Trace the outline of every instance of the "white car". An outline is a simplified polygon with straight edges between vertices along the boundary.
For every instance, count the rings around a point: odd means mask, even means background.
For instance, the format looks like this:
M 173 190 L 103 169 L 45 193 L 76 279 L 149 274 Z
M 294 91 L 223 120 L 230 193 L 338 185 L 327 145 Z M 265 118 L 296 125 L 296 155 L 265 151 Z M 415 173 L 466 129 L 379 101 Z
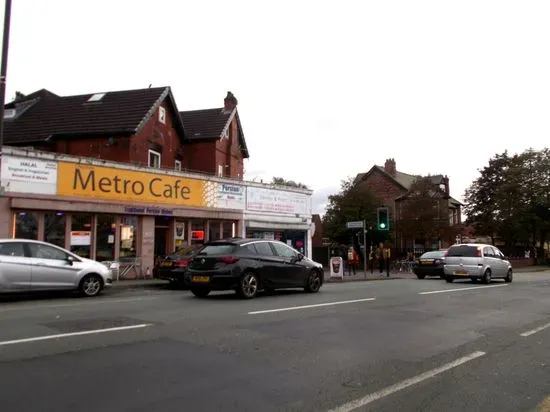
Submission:
M 98 295 L 104 287 L 112 285 L 112 271 L 100 262 L 80 257 L 71 252 L 50 243 L 25 239 L 0 239 L 0 293 L 10 293 L 36 291 L 71 290 L 77 290 L 84 296 L 90 297 Z

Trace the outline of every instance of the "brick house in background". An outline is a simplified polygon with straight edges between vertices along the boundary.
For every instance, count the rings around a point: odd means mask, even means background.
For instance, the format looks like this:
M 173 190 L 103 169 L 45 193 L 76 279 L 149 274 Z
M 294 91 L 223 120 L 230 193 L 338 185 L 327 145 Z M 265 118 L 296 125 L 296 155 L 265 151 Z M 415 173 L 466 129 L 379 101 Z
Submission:
M 313 236 L 312 237 L 312 246 L 315 247 L 322 247 L 324 246 L 323 237 L 323 225 L 321 216 L 318 214 L 312 214 L 312 222 L 315 226 L 315 232 Z
M 243 179 L 243 160 L 249 156 L 236 109 L 236 98 L 231 110 L 218 111 L 218 118 L 197 116 L 203 129 L 210 132 L 207 139 L 201 139 L 186 131 L 170 87 L 160 87 L 134 90 L 118 91 L 72 96 L 59 96 L 47 90 L 43 89 L 26 96 L 18 92 L 15 100 L 5 105 L 4 144 L 17 147 L 127 163 L 156 168 L 182 170 L 219 175 L 218 162 L 232 167 L 224 169 L 224 177 Z M 190 130 L 194 127 L 194 116 L 189 116 Z M 225 104 L 230 108 L 231 101 Z M 234 141 L 238 143 L 236 151 Z
M 355 179 L 356 184 L 363 185 L 375 194 L 380 200 L 383 206 L 388 206 L 390 213 L 390 227 L 395 243 L 396 250 L 404 250 L 413 249 L 417 239 L 406 239 L 399 233 L 399 221 L 405 207 L 405 203 L 411 199 L 409 191 L 414 182 L 418 180 L 421 176 L 404 173 L 397 170 L 395 159 L 387 159 L 383 167 L 375 164 L 368 172 L 358 174 Z M 434 191 L 440 194 L 441 200 L 438 204 L 439 212 L 444 219 L 442 221 L 445 226 L 451 226 L 461 227 L 461 202 L 450 196 L 449 179 L 446 175 L 427 176 L 434 185 Z
M 243 180 L 244 174 L 244 160 L 249 157 L 248 151 L 237 108 L 238 101 L 232 93 L 228 92 L 224 102 L 224 107 L 211 109 L 188 111 L 179 112 L 186 132 L 186 141 L 190 142 L 185 148 L 184 154 L 185 162 L 191 170 L 203 170 L 221 177 L 231 177 Z

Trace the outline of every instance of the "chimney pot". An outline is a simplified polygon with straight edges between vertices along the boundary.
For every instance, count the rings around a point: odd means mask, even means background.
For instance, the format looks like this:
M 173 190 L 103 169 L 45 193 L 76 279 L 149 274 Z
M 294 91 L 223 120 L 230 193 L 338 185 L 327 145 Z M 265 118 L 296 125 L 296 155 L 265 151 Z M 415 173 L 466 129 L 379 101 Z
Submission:
M 394 159 L 395 158 L 388 158 L 385 162 L 384 168 L 387 173 L 388 173 L 394 177 L 396 176 L 396 163 Z
M 238 101 L 232 92 L 228 91 L 226 96 L 224 100 L 224 109 L 233 111 L 232 110 L 238 105 Z

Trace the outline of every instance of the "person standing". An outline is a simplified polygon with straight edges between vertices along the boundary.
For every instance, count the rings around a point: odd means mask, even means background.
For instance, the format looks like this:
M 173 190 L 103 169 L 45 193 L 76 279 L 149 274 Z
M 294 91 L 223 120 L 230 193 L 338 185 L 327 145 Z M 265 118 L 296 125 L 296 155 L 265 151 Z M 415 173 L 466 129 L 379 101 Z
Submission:
M 391 254 L 391 250 L 387 245 L 384 249 L 384 258 L 386 270 L 387 277 L 391 276 L 390 275 L 390 264 Z
M 355 251 L 354 247 L 350 246 L 348 250 L 348 257 L 347 255 L 348 261 L 348 275 L 351 276 L 351 272 L 353 271 L 353 275 L 356 275 L 356 269 L 359 259 L 358 255 Z

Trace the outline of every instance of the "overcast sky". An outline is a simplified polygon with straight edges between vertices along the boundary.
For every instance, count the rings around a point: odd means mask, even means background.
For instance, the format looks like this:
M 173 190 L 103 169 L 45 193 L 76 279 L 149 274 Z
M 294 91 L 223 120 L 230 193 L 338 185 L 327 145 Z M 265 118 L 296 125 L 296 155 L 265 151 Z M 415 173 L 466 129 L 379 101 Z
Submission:
M 494 153 L 506 150 L 517 152 L 530 147 L 540 149 L 550 141 L 550 1 L 443 1 L 367 1 L 263 1 L 109 0 L 13 0 L 6 100 L 11 100 L 17 90 L 27 94 L 41 88 L 64 95 L 171 85 L 180 110 L 220 107 L 228 89 L 235 94 L 251 157 L 246 166 L 247 177 L 268 180 L 274 175 L 302 182 L 314 189 L 314 211 L 323 212 L 327 194 L 338 190 L 340 181 L 394 157 L 399 171 L 415 174 L 448 174 L 453 197 L 462 199 L 463 192 Z

